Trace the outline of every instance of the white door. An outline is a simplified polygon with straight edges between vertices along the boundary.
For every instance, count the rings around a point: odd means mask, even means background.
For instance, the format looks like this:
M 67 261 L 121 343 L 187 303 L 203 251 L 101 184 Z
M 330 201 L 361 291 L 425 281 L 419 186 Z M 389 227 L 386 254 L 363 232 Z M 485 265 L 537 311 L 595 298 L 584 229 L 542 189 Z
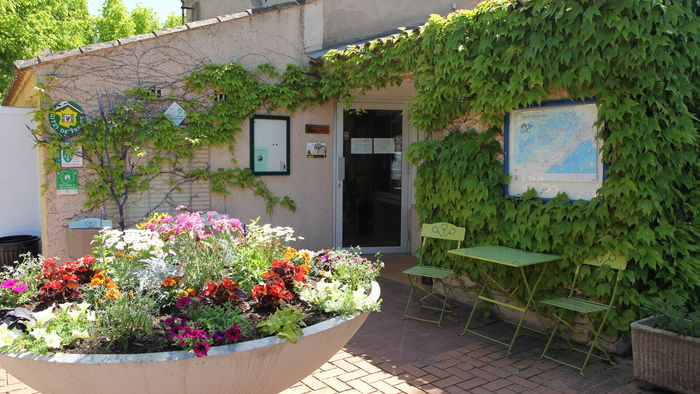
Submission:
M 38 150 L 33 146 L 35 142 L 27 127 L 35 127 L 32 118 L 32 108 L 6 107 L 0 107 L 0 142 L 0 192 L 0 218 L 0 236 L 19 235 L 41 235 L 39 163 Z
M 409 191 L 410 185 L 406 159 L 404 153 L 409 141 L 408 117 L 404 115 L 405 104 L 385 102 L 361 102 L 355 102 L 349 111 L 341 102 L 337 106 L 336 112 L 335 155 L 335 247 L 361 247 L 364 253 L 405 253 L 409 250 L 408 227 Z

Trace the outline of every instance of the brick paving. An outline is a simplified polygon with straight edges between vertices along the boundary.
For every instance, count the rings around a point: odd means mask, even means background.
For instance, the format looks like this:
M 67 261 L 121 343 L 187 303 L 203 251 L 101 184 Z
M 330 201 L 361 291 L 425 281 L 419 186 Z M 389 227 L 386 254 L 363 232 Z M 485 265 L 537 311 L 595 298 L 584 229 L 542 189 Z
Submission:
M 526 332 L 517 338 L 512 354 L 507 354 L 504 347 L 470 334 L 460 336 L 469 308 L 463 305 L 457 306 L 455 315 L 446 315 L 441 328 L 419 321 L 401 319 L 409 288 L 405 284 L 380 278 L 383 300 L 382 313 L 373 313 L 349 343 L 315 372 L 287 390 L 283 394 L 312 393 L 558 393 L 663 393 L 637 383 L 633 376 L 631 358 L 616 357 L 617 364 L 612 366 L 600 360 L 594 360 L 586 370 L 586 376 L 582 376 L 575 370 L 548 360 L 540 360 L 539 355 L 544 345 L 544 337 Z M 0 393 L 20 394 L 37 393 L 0 369 Z M 502 323 L 478 318 L 476 326 L 493 336 L 507 336 L 512 327 Z

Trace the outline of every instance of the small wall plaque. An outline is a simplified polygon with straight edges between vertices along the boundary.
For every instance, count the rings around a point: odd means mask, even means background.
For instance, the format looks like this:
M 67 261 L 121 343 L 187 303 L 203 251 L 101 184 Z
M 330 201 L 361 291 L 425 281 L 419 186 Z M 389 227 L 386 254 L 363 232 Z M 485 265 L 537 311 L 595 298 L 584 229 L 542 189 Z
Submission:
M 328 125 L 320 125 L 306 124 L 305 127 L 305 132 L 311 134 L 329 134 L 330 132 L 330 126 Z

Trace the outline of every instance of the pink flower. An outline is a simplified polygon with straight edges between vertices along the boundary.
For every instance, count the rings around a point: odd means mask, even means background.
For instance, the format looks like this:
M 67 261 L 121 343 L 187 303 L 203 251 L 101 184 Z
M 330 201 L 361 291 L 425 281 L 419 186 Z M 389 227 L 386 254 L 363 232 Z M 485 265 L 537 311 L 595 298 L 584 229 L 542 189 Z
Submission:
M 7 280 L 1 285 L 0 285 L 2 288 L 9 289 L 13 288 L 19 281 L 17 280 Z
M 20 293 L 28 289 L 28 287 L 26 283 L 23 283 L 11 290 L 15 293 Z
M 176 304 L 176 307 L 181 309 L 184 308 L 192 302 L 192 299 L 189 297 L 184 297 L 180 299 L 179 299 Z
M 193 348 L 193 350 L 197 357 L 199 357 L 206 356 L 209 349 L 211 345 L 207 342 L 196 342 Z
M 187 208 L 185 205 L 179 205 L 175 207 L 175 210 L 180 211 L 178 210 L 183 210 Z
M 239 329 L 238 325 L 234 324 L 231 328 L 224 333 L 225 337 L 227 341 L 234 342 L 239 341 L 243 339 L 243 337 Z

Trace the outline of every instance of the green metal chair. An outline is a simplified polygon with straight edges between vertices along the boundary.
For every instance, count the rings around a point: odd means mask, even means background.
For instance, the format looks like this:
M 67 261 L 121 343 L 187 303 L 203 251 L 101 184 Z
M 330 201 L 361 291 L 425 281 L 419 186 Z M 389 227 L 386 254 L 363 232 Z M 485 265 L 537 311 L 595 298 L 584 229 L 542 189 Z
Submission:
M 547 355 L 549 349 L 557 332 L 562 323 L 574 330 L 573 324 L 561 317 L 561 311 L 553 315 L 555 322 L 541 357 L 578 369 L 582 376 L 591 357 L 607 360 L 610 364 L 615 364 L 604 348 L 598 344 L 598 339 L 607 320 L 609 313 L 615 305 L 618 285 L 627 264 L 626 257 L 610 253 L 591 259 L 587 259 L 577 266 L 574 277 L 568 297 L 545 300 L 540 302 L 547 305 L 585 316 L 594 334 L 592 341 L 587 351 L 576 348 L 566 339 L 569 348 L 575 351 L 586 354 L 583 364 L 578 366 Z M 581 298 L 575 297 L 575 287 L 581 268 L 583 264 L 598 267 L 606 266 L 616 270 L 615 281 L 609 303 L 605 304 Z M 604 313 L 597 328 L 596 328 L 590 315 Z M 599 350 L 603 356 L 594 354 L 595 349 Z
M 449 294 L 451 287 L 451 283 L 454 276 L 454 261 L 451 265 L 451 269 L 424 265 L 422 257 L 425 253 L 428 238 L 450 241 L 456 241 L 456 248 L 459 248 L 465 236 L 465 228 L 455 226 L 451 224 L 440 222 L 442 223 L 424 224 L 421 229 L 422 243 L 421 249 L 422 253 L 417 265 L 402 272 L 407 274 L 411 285 L 411 290 L 404 314 L 403 319 L 409 318 L 431 323 L 436 323 L 440 327 L 442 318 L 445 312 L 451 312 L 452 308 L 449 302 Z M 440 312 L 439 319 L 433 320 L 409 315 L 408 312 L 412 301 L 416 301 L 422 309 L 426 309 L 435 310 Z M 431 288 L 426 290 L 420 283 L 420 277 L 431 278 L 442 282 L 445 290 L 445 296 L 440 295 Z M 438 307 L 426 304 L 429 299 L 434 299 L 439 302 Z M 450 277 L 448 285 L 444 287 L 444 279 Z

